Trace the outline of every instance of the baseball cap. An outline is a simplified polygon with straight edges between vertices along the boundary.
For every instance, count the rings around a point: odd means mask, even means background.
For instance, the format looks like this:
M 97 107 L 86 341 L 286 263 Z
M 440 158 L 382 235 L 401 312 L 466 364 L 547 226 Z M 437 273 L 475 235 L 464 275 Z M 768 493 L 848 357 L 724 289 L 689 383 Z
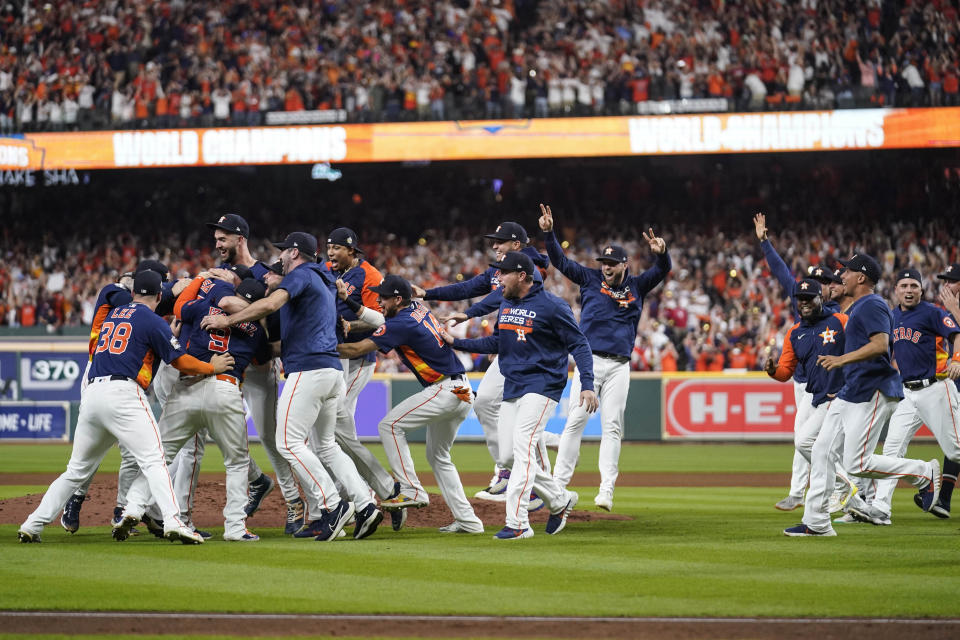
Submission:
M 162 279 L 160 274 L 154 270 L 146 269 L 137 273 L 134 278 L 134 282 L 133 293 L 139 295 L 154 296 L 161 292 L 162 284 Z
M 596 260 L 601 261 L 623 263 L 627 262 L 628 258 L 627 253 L 624 248 L 618 245 L 608 245 L 602 249 Z
M 913 279 L 922 285 L 922 279 L 919 270 L 911 268 L 907 268 L 898 272 L 896 276 L 895 282 L 899 283 L 902 279 Z
M 207 227 L 214 229 L 220 229 L 229 233 L 237 234 L 247 238 L 249 237 L 249 225 L 243 217 L 237 214 L 229 213 L 219 217 L 218 222 L 207 223 Z
M 356 233 L 351 229 L 345 227 L 341 227 L 332 231 L 327 238 L 327 244 L 334 244 L 347 247 L 351 247 L 361 252 L 359 245 L 359 239 Z
M 960 263 L 954 263 L 947 266 L 943 273 L 937 275 L 937 279 L 952 281 L 960 281 Z
M 153 271 L 157 273 L 161 276 L 161 281 L 166 281 L 168 277 L 169 271 L 166 265 L 157 260 L 149 259 L 145 259 L 140 262 L 135 269 L 134 276 L 144 271 Z
M 794 290 L 794 296 L 798 298 L 813 298 L 822 295 L 822 287 L 820 282 L 812 278 L 808 278 L 796 283 Z
M 315 237 L 311 234 L 304 232 L 297 231 L 291 233 L 281 242 L 273 242 L 274 246 L 281 249 L 296 248 L 302 253 L 312 256 L 316 256 L 317 250 L 317 242 Z
M 879 282 L 882 272 L 880 265 L 873 257 L 866 254 L 855 254 L 850 258 L 840 263 L 848 270 L 861 272 L 875 284 Z
M 254 302 L 264 297 L 266 290 L 266 285 L 257 279 L 251 278 L 245 278 L 236 288 L 236 295 L 250 302 Z
M 837 273 L 825 267 L 814 265 L 808 269 L 808 277 L 824 284 L 834 283 L 841 284 L 842 281 Z
M 412 289 L 410 284 L 403 278 L 397 275 L 388 274 L 383 279 L 380 285 L 368 288 L 370 290 L 382 296 L 392 297 L 399 296 L 406 300 L 412 298 Z
M 268 266 L 268 270 L 278 275 L 283 275 L 283 267 L 282 262 L 279 260 L 269 265 Z
M 232 272 L 242 281 L 254 277 L 250 268 L 244 265 L 240 264 L 233 264 L 226 269 Z
M 522 271 L 528 274 L 533 274 L 535 267 L 531 258 L 524 253 L 515 251 L 509 251 L 500 262 L 490 263 L 490 266 L 497 268 L 502 272 L 517 272 Z
M 528 243 L 528 236 L 524 228 L 519 224 L 515 222 L 502 222 L 493 233 L 487 234 L 483 237 L 490 239 L 494 239 L 504 241 L 514 240 L 526 244 Z

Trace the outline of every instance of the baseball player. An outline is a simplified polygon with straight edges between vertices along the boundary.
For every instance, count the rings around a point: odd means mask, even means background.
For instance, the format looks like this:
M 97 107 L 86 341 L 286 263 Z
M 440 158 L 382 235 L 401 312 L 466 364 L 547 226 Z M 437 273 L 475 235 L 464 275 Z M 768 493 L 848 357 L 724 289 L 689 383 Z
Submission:
M 230 354 L 219 354 L 206 363 L 184 353 L 169 327 L 154 311 L 161 298 L 161 275 L 148 269 L 135 276 L 131 303 L 114 308 L 104 319 L 89 373 L 90 388 L 82 397 L 72 454 L 66 470 L 49 488 L 38 507 L 18 530 L 18 538 L 22 543 L 39 542 L 42 528 L 56 517 L 69 497 L 95 470 L 110 447 L 119 440 L 134 455 L 160 507 L 163 517 L 164 537 L 187 544 L 202 543 L 203 539 L 179 520 L 179 509 L 164 459 L 157 427 L 142 390 L 149 386 L 159 360 L 171 363 L 181 372 L 196 375 L 220 374 L 234 365 Z
M 960 317 L 960 278 L 960 263 L 954 263 L 946 267 L 943 273 L 938 274 L 937 278 L 942 281 L 939 297 L 940 301 L 951 314 L 956 322 Z M 940 518 L 949 518 L 952 494 L 957 482 L 957 478 L 960 473 L 960 463 L 956 462 L 945 457 L 943 462 L 941 491 L 938 501 L 930 511 Z M 921 507 L 920 496 L 914 495 L 914 501 Z M 960 382 L 954 381 L 954 385 L 960 385 Z M 958 352 L 954 351 L 954 356 Z
M 791 297 L 791 308 L 795 322 L 800 322 L 800 317 L 797 301 L 793 294 L 798 279 L 782 259 L 769 240 L 764 213 L 757 213 L 754 217 L 755 232 L 770 270 L 782 287 L 784 297 Z M 796 509 L 804 503 L 804 491 L 807 486 L 810 468 L 810 462 L 796 449 L 792 465 L 789 495 L 774 505 L 778 510 L 789 511 Z M 806 422 L 813 410 L 812 396 L 805 391 L 808 375 L 803 362 L 798 362 L 793 374 L 796 413 L 794 422 L 795 434 Z M 811 276 L 822 283 L 833 280 L 829 270 L 816 266 Z M 826 300 L 823 305 L 824 311 L 835 313 L 841 310 L 833 300 Z M 821 269 L 818 274 L 815 269 Z
M 527 253 L 508 251 L 502 260 L 491 265 L 499 271 L 503 297 L 498 318 L 498 333 L 481 339 L 445 339 L 457 349 L 480 353 L 498 353 L 504 380 L 503 400 L 498 425 L 500 466 L 512 469 L 507 488 L 505 527 L 494 536 L 499 541 L 533 537 L 527 510 L 531 485 L 550 511 L 545 533 L 554 534 L 561 532 L 578 498 L 576 493 L 565 489 L 538 463 L 536 451 L 547 419 L 558 403 L 568 378 L 568 353 L 573 355 L 580 375 L 581 387 L 580 400 L 589 412 L 596 411 L 599 403 L 593 388 L 593 364 L 588 341 L 576 323 L 569 305 L 560 298 L 547 292 L 542 284 L 534 280 L 535 264 Z
M 338 322 L 338 341 L 342 343 L 359 342 L 369 337 L 375 328 L 383 324 L 383 317 L 377 311 L 376 295 L 371 288 L 382 281 L 382 275 L 374 266 L 360 256 L 359 240 L 355 232 L 349 228 L 342 227 L 332 230 L 327 239 L 327 266 L 338 281 L 343 283 L 345 296 L 337 295 L 337 315 L 349 322 L 358 321 L 357 313 L 361 307 L 368 308 L 365 317 L 373 322 L 356 323 L 345 336 Z M 336 433 L 337 443 L 354 462 L 360 474 L 381 500 L 396 496 L 394 479 L 367 448 L 358 440 L 354 416 L 359 395 L 373 376 L 376 363 L 375 353 L 371 352 L 352 359 L 343 358 L 341 362 L 345 375 L 346 393 L 337 414 Z
M 441 532 L 483 533 L 483 526 L 466 497 L 450 452 L 458 428 L 469 413 L 472 393 L 461 363 L 442 337 L 443 328 L 427 307 L 418 301 L 411 301 L 412 290 L 408 282 L 399 276 L 387 275 L 381 284 L 370 288 L 378 297 L 386 320 L 371 336 L 360 341 L 338 345 L 341 356 L 355 358 L 379 350 L 386 353 L 393 349 L 425 388 L 394 407 L 379 423 L 379 431 L 390 466 L 400 479 L 400 494 L 382 502 L 382 507 L 398 515 L 393 524 L 395 530 L 402 528 L 408 508 L 427 506 L 430 498 L 417 477 L 405 433 L 412 429 L 426 427 L 427 438 L 426 455 L 444 500 L 454 516 L 454 523 L 441 528 Z
M 922 280 L 919 270 L 907 268 L 897 274 L 896 293 L 900 303 L 893 309 L 893 351 L 902 381 L 904 399 L 897 406 L 891 418 L 883 449 L 884 456 L 903 457 L 915 432 L 924 424 L 933 432 L 947 460 L 960 461 L 960 441 L 956 428 L 960 420 L 960 401 L 954 381 L 960 378 L 960 330 L 950 313 L 922 299 Z M 897 482 L 895 478 L 879 480 L 876 495 L 870 505 L 851 509 L 852 515 L 873 524 L 886 525 L 891 523 L 892 498 Z M 952 344 L 953 358 L 949 356 L 948 344 Z
M 466 281 L 426 290 L 416 286 L 412 287 L 414 297 L 430 300 L 453 301 L 488 296 L 463 313 L 451 315 L 443 319 L 461 322 L 473 317 L 479 317 L 498 309 L 503 297 L 497 292 L 501 287 L 500 273 L 492 266 L 483 272 Z M 483 429 L 486 444 L 494 461 L 501 459 L 498 442 L 498 418 L 503 395 L 504 379 L 496 356 L 485 371 L 476 393 L 474 410 Z M 526 253 L 537 267 L 532 275 L 535 282 L 542 283 L 543 277 L 540 270 L 549 267 L 549 258 L 528 245 L 529 238 L 524 228 L 519 223 L 507 221 L 499 225 L 495 231 L 484 236 L 491 241 L 497 261 L 501 261 L 507 252 L 514 251 Z M 475 494 L 477 498 L 504 501 L 510 470 L 497 465 L 489 487 Z M 537 456 L 543 468 L 549 470 L 549 459 L 544 442 L 537 442 Z
M 844 353 L 840 355 L 819 355 L 817 364 L 828 371 L 843 368 L 844 385 L 830 406 L 812 451 L 810 481 L 802 524 L 783 530 L 786 536 L 835 536 L 828 509 L 829 495 L 835 472 L 833 459 L 828 452 L 838 446 L 836 440 L 843 439 L 844 472 L 849 475 L 873 478 L 907 478 L 923 492 L 923 509 L 928 512 L 937 499 L 940 487 L 940 466 L 937 460 L 923 461 L 873 454 L 880 434 L 903 395 L 900 379 L 890 360 L 890 343 L 893 333 L 893 317 L 885 302 L 873 291 L 883 272 L 875 259 L 865 254 L 857 254 L 843 263 L 847 270 L 842 275 L 845 291 L 855 299 L 847 314 Z
M 581 313 L 580 326 L 591 347 L 595 387 L 598 391 L 602 429 L 599 453 L 600 487 L 594 502 L 598 508 L 608 511 L 612 510 L 614 485 L 618 476 L 618 467 L 623 431 L 623 420 L 630 379 L 630 360 L 645 295 L 665 279 L 672 265 L 664 240 L 655 236 L 652 229 L 642 235 L 656 256 L 656 265 L 639 275 L 629 275 L 626 250 L 616 245 L 607 245 L 596 259 L 601 264 L 600 268 L 590 269 L 567 258 L 553 231 L 554 223 L 551 208 L 541 204 L 540 226 L 551 263 L 569 279 L 580 286 Z M 580 390 L 579 377 L 575 371 L 571 390 L 569 412 L 560 443 L 553 474 L 560 485 L 566 487 L 572 478 L 578 457 L 582 434 L 589 416 L 579 400 Z
M 207 431 L 220 448 L 224 458 L 227 500 L 223 513 L 225 518 L 224 539 L 230 541 L 258 541 L 259 537 L 246 529 L 247 478 L 249 466 L 245 415 L 240 388 L 247 365 L 254 359 L 265 361 L 270 359 L 271 351 L 264 328 L 256 322 L 243 323 L 226 330 L 205 331 L 199 328 L 200 320 L 209 313 L 224 313 L 226 308 L 233 308 L 263 298 L 267 286 L 257 279 L 249 278 L 238 284 L 235 294 L 233 288 L 199 277 L 180 294 L 174 313 L 182 322 L 181 335 L 186 341 L 188 353 L 205 362 L 217 353 L 231 353 L 236 361 L 230 370 L 220 375 L 203 377 L 181 375 L 167 399 L 158 425 L 167 459 L 171 461 L 183 445 L 202 430 Z M 139 479 L 129 491 L 124 521 L 135 523 L 141 518 L 149 495 L 146 483 Z M 125 539 L 126 532 L 122 523 L 114 532 L 116 539 Z M 233 307 L 228 307 L 227 301 L 234 301 Z M 206 296 L 197 297 L 202 290 Z
M 294 535 L 298 537 L 313 537 L 319 541 L 333 541 L 354 514 L 356 522 L 353 538 L 360 539 L 372 534 L 383 517 L 371 498 L 367 487 L 350 458 L 337 445 L 334 434 L 339 397 L 344 393 L 344 382 L 336 346 L 336 311 L 333 290 L 335 280 L 325 265 L 316 263 L 317 244 L 314 236 L 304 232 L 292 232 L 284 241 L 277 243 L 285 276 L 273 293 L 238 313 L 227 315 L 207 315 L 200 326 L 207 330 L 222 329 L 262 318 L 279 310 L 281 322 L 281 358 L 287 378 L 280 398 L 277 419 L 277 448 L 293 468 L 306 495 L 311 516 L 319 515 Z M 353 503 L 341 497 L 325 466 L 329 469 L 346 488 Z

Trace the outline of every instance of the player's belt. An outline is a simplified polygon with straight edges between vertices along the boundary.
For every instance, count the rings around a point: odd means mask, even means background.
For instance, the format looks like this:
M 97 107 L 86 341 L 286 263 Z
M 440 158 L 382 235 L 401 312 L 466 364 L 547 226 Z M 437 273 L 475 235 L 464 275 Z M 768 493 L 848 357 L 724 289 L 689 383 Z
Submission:
M 903 386 L 908 390 L 915 391 L 931 386 L 937 382 L 937 377 L 931 377 L 926 379 L 906 381 L 903 382 Z
M 217 380 L 225 381 L 235 385 L 239 386 L 240 382 L 236 377 L 224 374 L 218 374 L 215 376 Z
M 613 360 L 621 364 L 629 362 L 629 358 L 625 356 L 620 355 L 602 351 L 592 351 L 593 355 L 603 358 Z
M 126 376 L 118 375 L 112 375 L 108 376 L 100 376 L 87 379 L 89 384 L 102 382 L 113 381 L 134 381 L 133 379 Z
M 194 375 L 180 374 L 180 380 L 192 385 L 197 382 L 213 377 L 217 380 L 225 381 L 238 386 L 241 384 L 238 378 L 225 374 L 217 374 L 213 376 L 207 375 Z

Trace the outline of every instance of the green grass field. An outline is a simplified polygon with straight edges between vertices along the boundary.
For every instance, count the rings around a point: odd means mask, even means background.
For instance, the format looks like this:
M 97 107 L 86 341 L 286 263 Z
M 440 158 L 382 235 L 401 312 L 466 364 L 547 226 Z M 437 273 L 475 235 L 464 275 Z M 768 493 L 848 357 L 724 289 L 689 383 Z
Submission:
M 86 527 L 71 537 L 55 523 L 45 529 L 43 545 L 18 545 L 15 525 L 0 525 L 0 609 L 209 611 L 594 616 L 960 617 L 954 594 L 960 589 L 960 534 L 956 520 L 939 520 L 913 506 L 910 489 L 897 490 L 892 526 L 836 525 L 838 538 L 785 538 L 780 530 L 799 521 L 802 512 L 782 513 L 771 508 L 787 488 L 624 488 L 615 493 L 615 511 L 633 520 L 572 523 L 557 537 L 544 535 L 541 526 L 532 540 L 496 542 L 490 536 L 444 535 L 431 529 L 383 530 L 368 540 L 325 544 L 285 538 L 279 529 L 256 528 L 263 540 L 254 544 L 227 544 L 216 539 L 199 547 L 172 545 L 142 536 L 121 544 L 111 541 L 108 527 Z M 792 448 L 786 445 L 625 445 L 621 470 L 689 473 L 789 471 Z M 62 471 L 70 451 L 65 445 L 0 445 L 0 470 L 5 473 Z M 453 458 L 462 471 L 489 471 L 489 456 L 482 445 L 456 445 Z M 597 446 L 585 445 L 580 469 L 596 470 Z M 939 455 L 934 445 L 915 445 L 908 454 L 925 459 Z M 0 492 L 2 498 L 34 492 L 36 487 L 4 486 Z M 212 446 L 204 461 L 204 471 L 216 472 L 221 463 Z M 583 508 L 591 508 L 595 487 L 580 487 Z M 114 473 L 119 459 L 114 449 L 100 473 Z M 261 448 L 254 447 L 259 463 L 269 468 Z M 424 460 L 422 445 L 414 448 L 414 460 Z

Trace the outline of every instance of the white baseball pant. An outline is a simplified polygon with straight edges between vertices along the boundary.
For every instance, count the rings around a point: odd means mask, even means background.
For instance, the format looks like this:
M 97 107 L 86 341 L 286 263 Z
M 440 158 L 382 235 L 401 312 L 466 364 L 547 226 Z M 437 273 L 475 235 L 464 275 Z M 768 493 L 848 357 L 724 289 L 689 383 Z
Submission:
M 942 380 L 918 390 L 904 389 L 905 398 L 900 402 L 891 418 L 883 450 L 884 456 L 903 457 L 906 453 L 910 441 L 922 425 L 926 424 L 934 435 L 947 458 L 956 461 L 960 461 L 960 398 L 952 381 Z M 877 490 L 873 505 L 887 514 L 891 513 L 892 496 L 897 485 L 897 479 L 884 479 L 877 482 Z
M 814 409 L 812 402 L 814 396 L 806 391 L 806 383 L 794 382 L 795 409 L 796 408 L 794 424 L 795 436 L 795 452 L 793 457 L 789 495 L 796 498 L 803 498 L 809 480 L 810 470 L 809 458 L 802 455 L 798 441 L 798 437 L 808 441 L 811 449 L 820 425 L 818 424 L 816 430 L 810 439 L 810 431 L 814 425 L 808 424 L 808 418 Z
M 538 463 L 539 447 L 542 443 L 542 434 L 546 424 L 558 402 L 541 394 L 529 393 L 517 398 L 505 401 L 501 404 L 498 428 L 500 441 L 499 448 L 501 452 L 511 451 L 510 459 L 501 458 L 504 467 L 512 469 L 506 492 L 506 526 L 518 529 L 530 528 L 528 510 L 530 490 L 534 490 L 552 513 L 565 508 L 569 493 Z
M 246 503 L 249 462 L 246 423 L 242 397 L 237 384 L 211 376 L 182 377 L 171 389 L 159 423 L 166 459 L 172 462 L 178 451 L 202 430 L 206 430 L 222 451 L 226 473 L 226 502 L 223 512 L 225 521 L 224 536 L 235 538 L 242 536 L 246 529 L 244 507 Z M 146 485 L 139 478 L 128 494 L 127 514 L 141 515 L 149 499 Z
M 341 482 L 359 511 L 372 502 L 368 488 L 351 460 L 340 448 L 335 439 L 336 414 L 344 387 L 343 372 L 330 368 L 292 373 L 288 376 L 278 403 L 277 430 L 277 448 L 292 467 L 304 492 L 311 517 L 319 517 L 320 509 L 330 509 L 336 507 L 341 497 L 327 469 Z
M 394 479 L 377 459 L 359 440 L 356 433 L 355 414 L 359 394 L 372 378 L 376 363 L 367 361 L 363 358 L 340 360 L 343 369 L 346 391 L 338 408 L 335 433 L 336 441 L 347 455 L 352 459 L 360 475 L 376 493 L 381 500 L 391 496 L 394 489 Z
M 161 510 L 165 528 L 182 527 L 179 517 L 179 508 L 167 470 L 160 435 L 146 397 L 136 382 L 129 380 L 114 380 L 104 377 L 95 379 L 82 398 L 71 457 L 66 470 L 50 486 L 37 509 L 29 516 L 22 528 L 28 533 L 37 534 L 61 512 L 67 500 L 96 469 L 111 446 L 116 442 L 122 442 L 135 458 Z
M 405 432 L 426 426 L 426 455 L 444 500 L 450 509 L 456 521 L 470 525 L 482 525 L 466 497 L 459 474 L 451 458 L 450 451 L 459 426 L 468 415 L 471 405 L 455 394 L 455 388 L 465 388 L 469 392 L 470 386 L 465 376 L 456 380 L 446 379 L 426 387 L 397 405 L 382 419 L 378 426 L 382 443 L 391 468 L 396 473 L 400 483 L 402 494 L 414 499 L 429 502 L 429 498 L 416 473 Z
M 290 502 L 297 500 L 300 496 L 293 471 L 290 465 L 281 454 L 276 445 L 276 440 L 278 397 L 277 370 L 280 359 L 275 359 L 264 365 L 249 365 L 244 372 L 244 382 L 241 390 L 248 410 L 259 435 L 267 457 L 274 470 L 279 486 L 285 501 Z M 252 483 L 260 477 L 260 470 L 251 456 L 252 467 L 249 480 Z
M 602 428 L 599 452 L 600 492 L 612 494 L 619 472 L 618 468 L 623 432 L 623 421 L 630 380 L 629 362 L 619 362 L 610 358 L 593 355 L 594 384 L 599 400 L 599 409 Z M 568 417 L 561 437 L 554 470 L 554 476 L 562 487 L 566 487 L 572 478 L 579 454 L 583 431 L 590 415 L 580 403 L 581 384 L 579 370 L 575 368 L 570 392 Z

